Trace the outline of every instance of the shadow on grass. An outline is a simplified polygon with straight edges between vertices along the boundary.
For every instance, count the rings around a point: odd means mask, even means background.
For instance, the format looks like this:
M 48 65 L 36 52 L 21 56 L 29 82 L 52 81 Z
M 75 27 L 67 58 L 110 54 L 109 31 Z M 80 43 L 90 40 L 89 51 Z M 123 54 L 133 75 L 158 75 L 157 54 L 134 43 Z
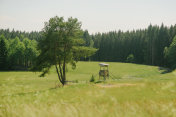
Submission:
M 99 80 L 94 82 L 95 84 L 100 83 L 105 83 L 107 81 L 103 80 Z
M 171 69 L 162 67 L 157 67 L 159 68 L 157 69 L 162 71 L 161 74 L 164 74 L 172 72 L 172 70 Z
M 5 71 L 1 70 L 0 71 L 1 72 L 33 72 L 29 70 L 3 70 Z M 35 72 L 34 71 L 34 73 L 35 73 Z

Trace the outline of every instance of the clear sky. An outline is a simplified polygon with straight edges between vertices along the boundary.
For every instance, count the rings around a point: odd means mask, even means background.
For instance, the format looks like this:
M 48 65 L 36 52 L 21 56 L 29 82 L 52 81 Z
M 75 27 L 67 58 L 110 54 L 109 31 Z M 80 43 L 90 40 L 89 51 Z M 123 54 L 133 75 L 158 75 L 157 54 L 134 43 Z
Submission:
M 162 22 L 168 26 L 176 24 L 176 0 L 0 0 L 0 28 L 6 29 L 6 28 L 24 31 L 30 31 L 34 30 L 39 31 L 44 27 L 44 22 L 48 21 L 50 17 L 59 16 L 63 16 L 67 18 L 71 16 L 75 18 L 82 22 L 82 28 L 87 29 L 90 33 L 101 32 L 105 32 L 117 30 L 121 29 L 122 31 L 144 28 L 146 28 L 150 23 L 154 25 L 161 25 Z

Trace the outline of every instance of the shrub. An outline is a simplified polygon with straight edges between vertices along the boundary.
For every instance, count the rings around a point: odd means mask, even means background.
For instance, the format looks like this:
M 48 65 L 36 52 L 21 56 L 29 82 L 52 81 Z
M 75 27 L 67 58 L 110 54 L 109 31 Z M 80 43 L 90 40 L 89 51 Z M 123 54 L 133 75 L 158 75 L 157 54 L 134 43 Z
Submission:
M 90 81 L 90 82 L 94 82 L 95 80 L 94 75 L 92 75 Z
M 134 63 L 134 56 L 135 55 L 132 54 L 128 55 L 128 56 L 126 60 L 126 62 L 133 63 Z

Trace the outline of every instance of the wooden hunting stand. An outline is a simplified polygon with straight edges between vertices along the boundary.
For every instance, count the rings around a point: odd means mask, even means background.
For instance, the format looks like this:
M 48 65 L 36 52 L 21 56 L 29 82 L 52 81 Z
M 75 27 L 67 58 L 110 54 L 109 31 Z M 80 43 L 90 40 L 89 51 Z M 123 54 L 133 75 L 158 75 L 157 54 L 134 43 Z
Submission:
M 104 79 L 105 81 L 107 77 L 108 79 L 109 77 L 109 72 L 108 68 L 109 64 L 101 63 L 99 63 L 100 67 L 99 76 L 99 80 L 102 76 Z

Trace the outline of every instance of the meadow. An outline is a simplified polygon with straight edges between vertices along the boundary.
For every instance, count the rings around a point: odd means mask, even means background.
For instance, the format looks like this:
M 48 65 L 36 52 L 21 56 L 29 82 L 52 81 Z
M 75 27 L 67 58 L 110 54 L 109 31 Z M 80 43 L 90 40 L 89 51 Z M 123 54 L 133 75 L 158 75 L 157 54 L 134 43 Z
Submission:
M 70 65 L 68 66 L 67 73 L 67 79 L 70 81 L 77 81 L 74 83 L 69 82 L 66 86 L 62 87 L 58 81 L 57 75 L 54 68 L 51 69 L 50 73 L 43 78 L 38 76 L 41 74 L 38 72 L 25 72 L 25 71 L 0 72 L 0 117 L 172 117 L 176 116 L 176 70 L 165 74 L 166 70 L 155 66 L 151 66 L 134 64 L 126 63 L 120 63 L 106 62 L 109 64 L 110 78 L 104 82 L 98 83 L 90 83 L 89 80 L 93 74 L 97 82 L 99 78 L 98 74 L 99 70 L 98 62 L 78 62 L 76 70 L 72 70 Z

